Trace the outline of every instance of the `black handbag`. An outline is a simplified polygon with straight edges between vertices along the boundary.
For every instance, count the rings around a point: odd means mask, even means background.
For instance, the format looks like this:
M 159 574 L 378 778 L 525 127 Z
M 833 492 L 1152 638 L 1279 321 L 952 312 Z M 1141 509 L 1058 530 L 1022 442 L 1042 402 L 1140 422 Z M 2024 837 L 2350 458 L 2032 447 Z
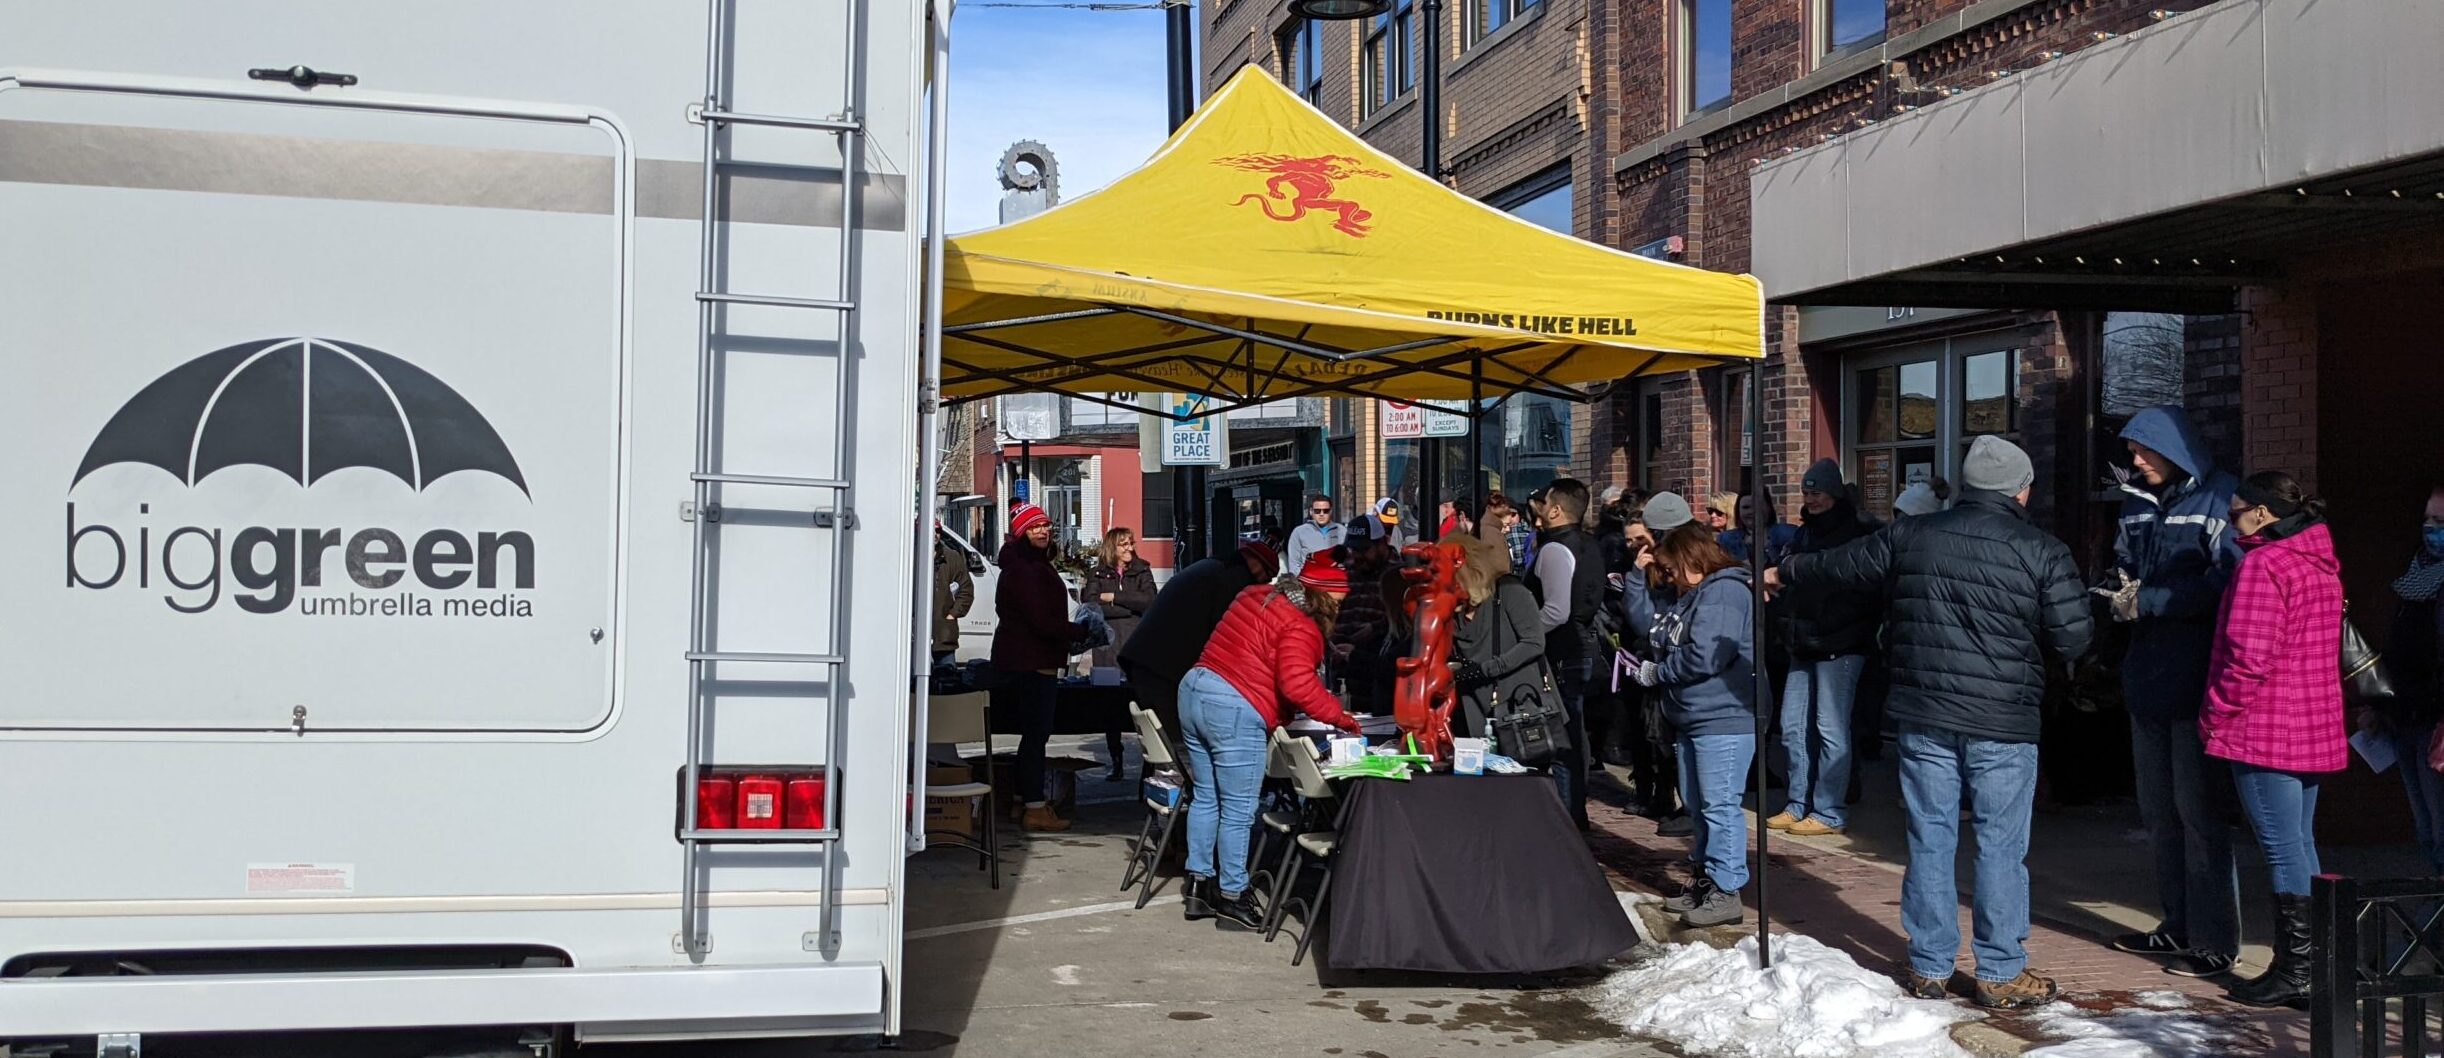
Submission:
M 2343 686 L 2347 695 L 2360 702 L 2395 698 L 2397 692 L 2382 662 L 2381 655 L 2371 647 L 2348 616 L 2346 603 L 2341 632 L 2340 664 Z
M 1531 769 L 1550 764 L 1571 750 L 1567 727 L 1567 716 L 1545 660 L 1540 658 L 1518 673 L 1496 678 L 1490 691 L 1486 723 L 1496 751 Z M 1509 623 L 1501 613 L 1483 615 L 1494 621 L 1494 654 L 1502 654 L 1502 633 Z

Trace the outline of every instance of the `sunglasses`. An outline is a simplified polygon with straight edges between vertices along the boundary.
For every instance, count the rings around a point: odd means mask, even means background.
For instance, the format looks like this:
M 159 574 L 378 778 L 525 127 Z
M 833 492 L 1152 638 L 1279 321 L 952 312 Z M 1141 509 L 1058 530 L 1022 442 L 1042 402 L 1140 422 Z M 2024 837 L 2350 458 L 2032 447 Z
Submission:
M 1330 514 L 1333 508 L 1326 506 L 1318 506 L 1310 509 L 1310 513 L 1317 514 Z

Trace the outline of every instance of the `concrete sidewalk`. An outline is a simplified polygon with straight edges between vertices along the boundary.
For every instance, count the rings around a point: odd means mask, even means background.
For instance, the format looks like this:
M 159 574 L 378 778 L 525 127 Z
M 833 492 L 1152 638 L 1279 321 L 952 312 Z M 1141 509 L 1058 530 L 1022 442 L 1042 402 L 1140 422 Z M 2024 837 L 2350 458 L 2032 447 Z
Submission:
M 2038 809 L 2030 853 L 2032 927 L 2028 945 L 2031 968 L 2056 979 L 2069 1002 L 2092 1014 L 2142 1008 L 2138 995 L 2175 992 L 2250 1043 L 2240 1054 L 2306 1055 L 2307 1015 L 2240 1007 L 2222 999 L 2222 984 L 2165 974 L 2159 961 L 2111 950 L 2111 935 L 2156 926 L 2151 855 L 2133 803 Z M 1849 953 L 1865 968 L 1898 976 L 1906 967 L 1906 940 L 1898 920 L 1906 840 L 1895 765 L 1889 760 L 1869 763 L 1847 835 L 1808 839 L 1772 835 L 1768 884 L 1774 931 L 1800 932 Z M 1615 808 L 1620 788 L 1597 782 L 1598 796 L 1615 802 L 1590 808 L 1600 833 L 1591 843 L 1603 863 L 1634 888 L 1671 893 L 1688 879 L 1687 839 L 1659 837 L 1655 822 Z M 2240 860 L 2244 901 L 2243 976 L 2260 973 L 2267 959 L 2268 895 L 2262 863 L 2244 832 Z M 2375 877 L 2423 874 L 2423 856 L 2413 847 L 2326 849 L 2326 869 Z M 1955 1034 L 1981 1054 L 2014 1054 L 2046 1041 L 2027 1016 L 2001 1016 Z M 1963 956 L 1954 992 L 1965 996 L 1971 966 L 1966 954 L 1970 839 L 1964 826 L 1961 864 Z M 1727 936 L 1754 931 L 1756 891 L 1751 886 L 1749 921 Z

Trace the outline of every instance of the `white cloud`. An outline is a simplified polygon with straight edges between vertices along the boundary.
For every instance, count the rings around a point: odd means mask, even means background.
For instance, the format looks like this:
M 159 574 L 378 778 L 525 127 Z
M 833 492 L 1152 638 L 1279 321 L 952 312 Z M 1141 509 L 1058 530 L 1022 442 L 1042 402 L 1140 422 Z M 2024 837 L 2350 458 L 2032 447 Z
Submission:
M 1003 149 L 1017 140 L 1034 139 L 1051 147 L 1059 165 L 1064 202 L 1105 185 L 1145 161 L 1167 135 L 1164 18 L 1156 11 L 1107 12 L 962 8 L 952 24 L 947 229 L 955 234 L 997 224 L 1000 190 L 995 170 Z

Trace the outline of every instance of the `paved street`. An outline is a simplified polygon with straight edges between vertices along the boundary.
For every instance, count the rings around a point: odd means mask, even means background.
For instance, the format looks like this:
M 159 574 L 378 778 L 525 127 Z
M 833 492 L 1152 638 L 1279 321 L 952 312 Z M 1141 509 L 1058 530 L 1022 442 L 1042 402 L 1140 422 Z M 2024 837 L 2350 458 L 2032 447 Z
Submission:
M 1134 784 L 1104 782 L 1099 768 L 1080 774 L 1082 809 L 1076 830 L 1059 836 L 1006 836 L 1003 888 L 991 891 L 971 854 L 931 851 L 911 863 L 905 1050 L 946 1058 L 1095 1058 L 1171 1054 L 1240 1058 L 1453 1058 L 1457 1056 L 1643 1058 L 1671 1053 L 1622 1038 L 1575 991 L 1593 978 L 1485 981 L 1330 973 L 1310 960 L 1293 969 L 1289 933 L 1275 943 L 1180 920 L 1175 883 L 1142 912 L 1116 888 L 1127 844 L 1142 816 L 1127 797 Z M 671 1058 L 718 1055 L 760 1058 L 873 1049 L 872 1040 L 633 1046 L 603 1051 L 618 1058 Z M 1051 754 L 1100 755 L 1082 739 L 1060 738 Z

